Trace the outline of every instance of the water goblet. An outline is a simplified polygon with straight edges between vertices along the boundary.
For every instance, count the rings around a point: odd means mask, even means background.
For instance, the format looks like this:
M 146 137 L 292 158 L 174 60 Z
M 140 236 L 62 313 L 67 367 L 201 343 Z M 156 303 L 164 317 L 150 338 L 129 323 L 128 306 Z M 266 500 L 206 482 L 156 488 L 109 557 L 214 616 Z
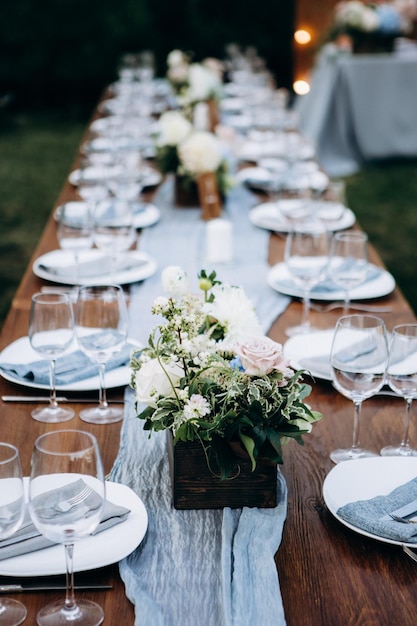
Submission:
M 114 280 L 117 268 L 118 260 L 122 258 L 122 253 L 130 249 L 136 241 L 137 235 L 133 220 L 133 213 L 132 204 L 130 201 L 114 199 L 109 202 L 98 203 L 95 209 L 93 217 L 93 240 L 98 249 L 102 250 L 110 258 L 111 270 L 111 280 Z
M 79 289 L 75 312 L 75 331 L 80 349 L 93 361 L 98 364 L 99 372 L 99 406 L 81 411 L 80 418 L 85 421 L 96 424 L 102 424 L 120 421 L 123 417 L 123 410 L 118 408 L 109 406 L 106 399 L 105 372 L 105 367 L 110 358 L 122 349 L 126 341 L 128 320 L 126 304 L 122 288 L 116 285 L 101 285 L 97 286 L 83 286 Z
M 388 360 L 388 350 L 386 329 L 384 321 L 378 317 L 367 315 L 352 315 L 339 318 L 335 330 L 333 338 L 330 359 L 333 383 L 335 388 L 343 395 L 353 401 L 354 407 L 353 441 L 350 449 L 337 449 L 331 452 L 330 457 L 333 462 L 338 463 L 343 461 L 378 455 L 371 451 L 361 447 L 359 437 L 361 408 L 362 402 L 379 391 L 384 383 Z
M 58 406 L 56 394 L 55 371 L 56 358 L 64 354 L 72 344 L 74 337 L 74 322 L 72 304 L 69 294 L 58 292 L 49 292 L 47 293 L 37 293 L 32 296 L 28 336 L 32 348 L 40 355 L 49 361 L 50 373 L 50 397 L 49 406 L 33 410 L 31 414 L 34 419 L 41 422 L 54 423 L 70 420 L 74 415 L 74 411 L 70 408 Z
M 310 306 L 310 290 L 323 279 L 325 275 L 328 261 L 328 240 L 326 232 L 319 223 L 314 222 L 303 226 L 302 230 L 295 230 L 288 233 L 285 247 L 284 258 L 289 272 L 295 283 L 303 289 L 303 314 L 301 324 L 297 326 L 286 328 L 287 336 L 310 331 L 311 327 L 309 318 Z
M 359 231 L 352 231 L 350 232 L 339 232 L 334 234 L 331 242 L 330 249 L 328 269 L 328 275 L 332 282 L 343 289 L 344 295 L 344 314 L 346 315 L 349 309 L 351 289 L 359 285 L 365 281 L 368 270 L 367 235 Z
M 35 441 L 32 457 L 29 485 L 29 510 L 33 523 L 43 535 L 54 542 L 65 546 L 66 562 L 66 595 L 64 599 L 48 604 L 37 615 L 37 626 L 97 626 L 102 623 L 104 616 L 103 610 L 98 604 L 84 599 L 75 601 L 73 560 L 74 544 L 79 540 L 89 536 L 97 527 L 100 521 L 105 501 L 105 488 L 104 473 L 98 445 L 94 436 L 89 433 L 78 430 L 64 430 L 51 432 L 42 435 Z
M 417 456 L 417 449 L 411 447 L 409 441 L 410 412 L 413 399 L 417 398 L 417 324 L 405 324 L 395 326 L 390 339 L 389 362 L 387 373 L 387 381 L 392 390 L 404 398 L 405 402 L 405 411 L 403 433 L 401 443 L 397 446 L 387 446 L 382 449 L 380 453 L 383 456 Z
M 84 205 L 80 203 L 69 203 L 65 204 L 61 207 L 57 232 L 57 236 L 59 244 L 62 250 L 71 252 L 74 258 L 74 268 L 73 281 L 76 286 L 79 281 L 79 257 L 80 253 L 89 249 L 93 246 L 92 229 L 92 217 L 90 212 L 88 203 Z
M 22 523 L 25 509 L 23 479 L 19 453 L 15 446 L 2 442 L 0 445 L 0 539 L 6 539 L 15 533 Z M 27 613 L 25 606 L 20 602 L 13 599 L 0 597 L 0 623 L 4 626 L 17 626 L 25 620 Z

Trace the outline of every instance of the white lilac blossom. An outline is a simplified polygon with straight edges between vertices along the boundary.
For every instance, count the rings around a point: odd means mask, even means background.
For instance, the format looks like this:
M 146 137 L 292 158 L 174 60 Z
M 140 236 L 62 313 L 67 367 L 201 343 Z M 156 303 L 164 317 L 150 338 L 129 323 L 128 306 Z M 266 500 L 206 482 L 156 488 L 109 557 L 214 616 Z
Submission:
M 189 291 L 189 284 L 187 275 L 181 267 L 177 266 L 169 266 L 163 270 L 161 277 L 163 289 L 168 296 L 177 297 L 184 295 Z

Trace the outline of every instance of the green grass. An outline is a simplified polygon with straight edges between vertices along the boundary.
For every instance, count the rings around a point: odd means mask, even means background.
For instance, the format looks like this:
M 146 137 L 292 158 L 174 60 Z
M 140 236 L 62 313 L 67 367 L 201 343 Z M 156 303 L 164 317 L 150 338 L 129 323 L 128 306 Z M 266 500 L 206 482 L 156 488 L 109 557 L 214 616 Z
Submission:
M 74 159 L 87 123 L 86 119 L 74 119 L 66 116 L 63 112 L 14 114 L 0 110 L 0 325 L 4 320 L 13 296 Z M 357 216 L 362 228 L 366 231 L 415 312 L 417 312 L 417 295 L 415 238 L 417 234 L 417 211 L 415 205 L 417 197 L 417 161 L 404 161 L 398 160 L 372 165 L 356 175 L 347 179 L 347 202 Z
M 9 308 L 12 298 L 63 184 L 74 159 L 87 122 L 68 119 L 61 113 L 44 114 L 36 113 L 12 115 L 0 110 L 0 318 L 2 324 Z

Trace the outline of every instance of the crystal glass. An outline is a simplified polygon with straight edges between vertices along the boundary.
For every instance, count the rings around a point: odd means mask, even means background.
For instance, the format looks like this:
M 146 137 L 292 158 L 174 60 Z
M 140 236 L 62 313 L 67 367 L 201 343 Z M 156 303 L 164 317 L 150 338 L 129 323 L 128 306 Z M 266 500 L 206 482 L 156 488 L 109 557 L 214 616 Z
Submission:
M 123 348 L 126 340 L 128 321 L 127 309 L 122 287 L 115 285 L 101 286 L 82 286 L 79 290 L 75 312 L 75 331 L 80 349 L 93 361 L 98 364 L 100 385 L 99 400 L 99 406 L 80 411 L 81 420 L 97 424 L 110 423 L 120 421 L 123 416 L 123 409 L 109 406 L 106 399 L 105 374 L 105 367 L 110 358 Z
M 300 325 L 288 328 L 285 333 L 290 336 L 298 333 L 307 332 L 312 328 L 309 320 L 310 302 L 310 293 L 312 288 L 324 278 L 328 262 L 328 240 L 326 230 L 317 222 L 312 223 L 303 225 L 302 230 L 294 230 L 287 235 L 284 257 L 288 270 L 295 283 L 301 287 L 304 293 L 303 300 L 303 317 Z
M 93 236 L 94 242 L 98 249 L 102 250 L 110 259 L 110 264 L 111 280 L 114 280 L 119 266 L 123 266 L 123 253 L 126 253 L 133 245 L 136 242 L 137 236 L 133 221 L 133 205 L 131 201 L 113 199 L 113 201 L 106 203 L 99 203 L 96 205 L 93 217 Z
M 330 457 L 333 463 L 377 455 L 361 447 L 359 437 L 361 408 L 362 402 L 379 391 L 384 383 L 388 360 L 388 351 L 386 327 L 382 319 L 368 315 L 352 315 L 339 318 L 334 333 L 330 359 L 333 384 L 340 393 L 354 402 L 354 420 L 352 445 L 350 449 L 338 449 L 331 452 Z
M 31 416 L 38 421 L 52 423 L 67 421 L 74 416 L 74 411 L 68 407 L 64 408 L 58 405 L 56 396 L 55 369 L 56 358 L 64 354 L 72 344 L 74 337 L 74 321 L 72 305 L 69 294 L 58 292 L 49 292 L 47 293 L 36 293 L 32 297 L 29 326 L 29 340 L 32 347 L 40 356 L 49 361 L 50 371 L 50 399 L 49 406 L 33 410 Z
M 88 204 L 84 205 L 81 203 L 71 202 L 63 205 L 60 210 L 57 236 L 59 244 L 62 250 L 71 252 L 74 258 L 74 268 L 73 281 L 76 286 L 79 281 L 79 257 L 80 253 L 93 247 L 92 228 L 92 218 Z
M 66 598 L 47 605 L 37 615 L 37 626 L 99 626 L 105 617 L 102 608 L 95 603 L 88 600 L 75 600 L 74 589 L 73 557 L 74 545 L 77 541 L 89 536 L 97 527 L 100 521 L 105 501 L 105 485 L 103 467 L 97 442 L 94 436 L 89 433 L 77 430 L 64 430 L 45 433 L 35 441 L 32 458 L 29 486 L 29 508 L 32 521 L 41 533 L 50 540 L 65 545 L 67 573 L 66 578 Z
M 417 324 L 405 324 L 394 327 L 390 340 L 389 361 L 387 373 L 387 381 L 392 390 L 404 398 L 405 402 L 405 411 L 403 433 L 402 439 L 400 444 L 396 446 L 390 446 L 384 447 L 381 451 L 381 456 L 417 456 L 417 449 L 411 447 L 409 441 L 410 411 L 413 399 L 417 398 Z
M 328 275 L 332 282 L 343 290 L 344 294 L 344 315 L 348 313 L 350 301 L 350 294 L 351 290 L 364 282 L 367 276 L 368 269 L 367 234 L 357 231 L 339 232 L 334 234 L 331 242 L 328 269 Z
M 19 453 L 16 447 L 7 443 L 0 442 L 0 540 L 6 539 L 15 533 L 22 523 L 25 509 L 24 490 L 22 472 Z M 25 620 L 27 613 L 25 606 L 21 603 L 13 599 L 0 597 L 0 624 L 3 626 L 17 626 Z

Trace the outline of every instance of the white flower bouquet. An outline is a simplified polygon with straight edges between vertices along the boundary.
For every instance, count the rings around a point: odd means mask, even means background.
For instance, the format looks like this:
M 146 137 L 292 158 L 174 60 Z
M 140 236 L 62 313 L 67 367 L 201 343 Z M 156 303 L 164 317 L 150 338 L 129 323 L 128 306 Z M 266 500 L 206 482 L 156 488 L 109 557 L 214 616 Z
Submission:
M 222 85 L 222 80 L 221 71 L 219 71 L 219 62 L 215 65 L 212 59 L 208 59 L 207 62 L 199 63 L 192 63 L 190 57 L 181 50 L 172 50 L 167 57 L 167 77 L 173 88 L 177 96 L 180 106 L 185 107 L 189 107 L 199 102 L 206 101 L 212 99 L 218 99 L 221 93 Z
M 167 295 L 157 298 L 153 305 L 152 313 L 162 316 L 162 321 L 151 332 L 147 346 L 131 356 L 132 386 L 135 390 L 137 407 L 147 405 L 137 416 L 144 421 L 145 430 L 154 431 L 171 430 L 175 445 L 178 441 L 200 442 L 204 449 L 209 468 L 223 478 L 230 477 L 239 465 L 239 457 L 231 444 L 236 443 L 250 459 L 254 470 L 258 459 L 267 459 L 275 463 L 282 463 L 282 444 L 292 438 L 302 445 L 302 436 L 311 431 L 313 423 L 323 417 L 302 401 L 310 394 L 311 387 L 302 382 L 302 372 L 293 370 L 284 355 L 280 344 L 264 336 L 251 302 L 241 288 L 219 283 L 214 272 L 208 275 L 203 269 L 198 277 L 201 296 L 190 293 L 187 276 L 180 267 L 168 267 L 163 272 L 163 285 Z
M 338 3 L 335 7 L 333 33 L 334 35 L 343 34 L 349 35 L 353 38 L 361 33 L 376 34 L 383 36 L 398 36 L 406 32 L 410 29 L 411 25 L 409 17 L 410 11 L 410 2 L 415 6 L 415 0 L 395 0 L 391 2 L 369 2 L 358 0 L 347 0 Z

